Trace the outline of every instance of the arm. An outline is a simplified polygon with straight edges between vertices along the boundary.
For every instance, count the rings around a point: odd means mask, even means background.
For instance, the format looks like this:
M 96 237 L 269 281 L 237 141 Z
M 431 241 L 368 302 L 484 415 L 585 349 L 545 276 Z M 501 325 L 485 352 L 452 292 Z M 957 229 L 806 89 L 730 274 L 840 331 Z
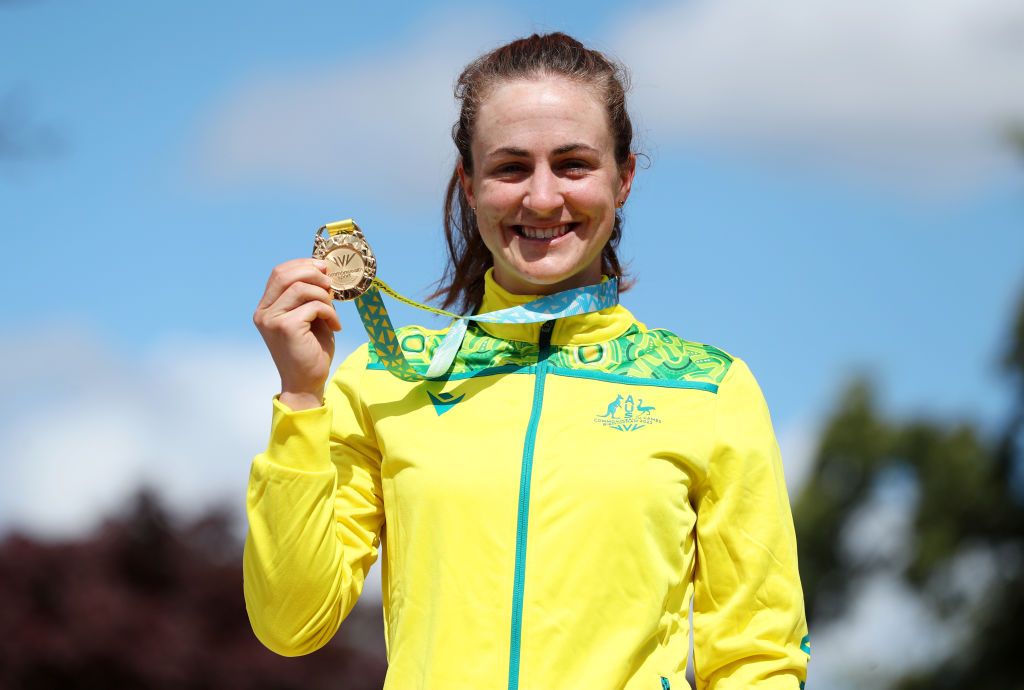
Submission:
M 384 512 L 380 478 L 380 458 L 374 433 L 358 395 L 359 380 L 366 365 L 366 348 L 361 347 L 341 364 L 325 391 L 324 406 L 294 412 L 275 398 L 270 440 L 267 450 L 253 459 L 246 502 L 249 527 L 243 554 L 243 587 L 248 615 L 256 637 L 267 647 L 282 656 L 309 654 L 329 642 L 361 593 L 367 571 L 377 558 Z
M 764 397 L 747 364 L 737 357 L 722 382 L 717 397 L 715 441 L 707 473 L 697 492 L 697 561 L 694 600 L 694 664 L 698 690 L 798 690 L 806 678 L 809 648 L 802 592 L 797 565 L 797 546 L 780 454 Z

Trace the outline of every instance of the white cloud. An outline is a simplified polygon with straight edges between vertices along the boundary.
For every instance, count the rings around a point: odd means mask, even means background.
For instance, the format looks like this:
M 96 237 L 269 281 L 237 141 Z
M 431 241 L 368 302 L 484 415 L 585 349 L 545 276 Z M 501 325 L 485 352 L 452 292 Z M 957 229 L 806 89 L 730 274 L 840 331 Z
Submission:
M 838 536 L 844 556 L 852 563 L 856 563 L 862 567 L 869 564 L 882 564 L 890 569 L 901 570 L 909 563 L 913 545 L 915 512 L 920 498 L 920 488 L 914 475 L 909 469 L 901 468 L 883 472 L 875 478 L 870 493 L 863 503 L 851 512 L 841 532 Z
M 0 530 L 18 528 L 43 538 L 73 538 L 90 532 L 101 517 L 123 507 L 126 498 L 144 482 L 154 486 L 173 511 L 190 516 L 214 505 L 233 506 L 239 527 L 244 527 L 244 494 L 251 458 L 265 447 L 271 412 L 271 398 L 280 385 L 271 358 L 262 346 L 179 338 L 168 339 L 142 353 L 119 353 L 84 331 L 41 332 L 26 338 L 8 337 L 0 349 L 0 384 L 8 393 L 0 404 L 0 451 L 4 481 L 0 482 Z M 338 340 L 336 362 L 356 344 Z
M 253 348 L 212 343 L 169 342 L 147 353 L 120 355 L 84 333 L 60 334 L 53 332 L 4 344 L 2 379 L 22 394 L 6 401 L 0 432 L 0 451 L 7 479 L 0 488 L 0 521 L 6 526 L 17 526 L 43 537 L 76 537 L 91 530 L 99 517 L 121 506 L 127 495 L 145 481 L 152 484 L 173 507 L 193 512 L 223 501 L 239 502 L 245 484 L 247 463 L 265 441 L 270 397 L 277 388 L 271 359 Z
M 851 584 L 847 611 L 842 617 L 810 631 L 812 649 L 807 685 L 835 690 L 859 690 L 863 688 L 886 688 L 902 676 L 929 669 L 953 656 L 975 635 L 975 615 L 980 607 L 999 604 L 991 599 L 992 586 L 1001 572 L 1013 567 L 1001 559 L 1009 553 L 980 544 L 966 548 L 930 578 L 923 592 L 911 588 L 899 574 L 899 564 L 876 569 Z M 937 600 L 957 602 L 945 617 L 940 616 L 933 603 Z
M 211 507 L 229 506 L 240 536 L 245 527 L 244 495 L 252 457 L 264 449 L 269 429 L 272 396 L 280 384 L 270 356 L 261 345 L 229 343 L 179 337 L 166 339 L 147 351 L 122 354 L 83 330 L 66 329 L 59 331 L 38 331 L 30 337 L 8 337 L 0 348 L 0 384 L 9 394 L 0 399 L 0 455 L 3 477 L 0 487 L 0 533 L 14 528 L 43 539 L 82 537 L 97 527 L 100 520 L 123 509 L 129 496 L 143 484 L 151 485 L 174 514 L 191 518 Z M 379 573 L 373 571 L 367 582 L 368 599 L 380 599 Z M 354 342 L 338 339 L 336 363 L 356 346 Z
M 851 592 L 849 613 L 821 630 L 811 630 L 811 658 L 808 670 L 807 686 L 827 688 L 834 690 L 860 690 L 864 688 L 884 688 L 901 675 L 929 666 L 953 653 L 962 636 L 955 627 L 939 619 L 921 597 L 895 574 L 887 571 L 879 571 L 856 583 Z
M 615 46 L 635 77 L 635 109 L 654 142 L 769 155 L 772 161 L 799 161 L 837 172 L 926 190 L 979 185 L 1019 164 L 1002 138 L 1002 128 L 1024 119 L 1024 5 L 1017 0 L 907 0 L 903 2 L 826 0 L 777 0 L 768 4 L 754 0 L 698 0 L 684 3 L 670 3 L 644 14 L 633 11 L 619 24 Z
M 761 157 L 773 165 L 808 165 L 844 178 L 924 192 L 971 190 L 1019 168 L 1019 159 L 1006 144 L 1005 127 L 1024 121 L 1024 6 L 1017 0 L 817 1 L 697 0 L 630 12 L 609 24 L 608 43 L 634 74 L 633 112 L 649 143 Z M 455 157 L 448 133 L 456 115 L 451 85 L 463 66 L 483 51 L 531 28 L 521 19 L 477 14 L 442 17 L 416 30 L 421 39 L 398 38 L 378 50 L 353 53 L 334 63 L 313 64 L 255 75 L 231 90 L 201 118 L 195 156 L 200 179 L 213 189 L 263 183 L 349 194 L 416 210 L 437 204 Z
M 298 184 L 310 189 L 368 197 L 405 207 L 434 206 L 442 195 L 455 158 L 449 130 L 457 115 L 452 89 L 457 75 L 479 52 L 497 44 L 503 32 L 497 17 L 481 15 L 443 20 L 419 30 L 420 38 L 409 44 L 383 45 L 376 52 L 354 53 L 343 61 L 257 75 L 228 94 L 200 126 L 198 170 L 207 181 L 223 186 L 261 182 Z

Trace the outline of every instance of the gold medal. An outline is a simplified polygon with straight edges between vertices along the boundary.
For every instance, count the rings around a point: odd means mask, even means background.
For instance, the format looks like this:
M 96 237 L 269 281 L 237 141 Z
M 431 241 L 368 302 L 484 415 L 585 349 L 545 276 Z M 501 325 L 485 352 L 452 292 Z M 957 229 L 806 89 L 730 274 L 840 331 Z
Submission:
M 373 283 L 376 273 L 376 259 L 365 237 L 354 220 L 349 219 L 326 224 L 319 229 L 314 239 L 313 257 L 326 261 L 334 299 L 341 300 L 352 300 L 366 292 Z

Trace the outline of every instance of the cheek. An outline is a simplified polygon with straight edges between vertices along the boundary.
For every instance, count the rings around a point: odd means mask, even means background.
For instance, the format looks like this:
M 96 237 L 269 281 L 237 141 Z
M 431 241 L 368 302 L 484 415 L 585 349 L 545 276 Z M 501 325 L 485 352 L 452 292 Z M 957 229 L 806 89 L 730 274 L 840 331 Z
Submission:
M 483 189 L 477 199 L 476 217 L 479 230 L 486 243 L 499 242 L 502 234 L 501 225 L 516 214 L 518 207 L 518 198 L 508 190 L 497 191 Z
M 491 214 L 502 213 L 517 206 L 522 196 L 514 185 L 485 185 L 481 187 L 477 197 L 478 205 L 478 211 L 483 210 Z
M 477 207 L 477 227 L 480 237 L 487 248 L 493 252 L 501 249 L 504 244 L 503 235 L 501 228 L 500 215 L 495 213 L 492 208 L 484 208 L 482 204 Z
M 583 180 L 566 191 L 565 196 L 579 206 L 588 209 L 596 214 L 613 213 L 615 209 L 615 198 L 616 190 L 605 177 L 597 175 Z

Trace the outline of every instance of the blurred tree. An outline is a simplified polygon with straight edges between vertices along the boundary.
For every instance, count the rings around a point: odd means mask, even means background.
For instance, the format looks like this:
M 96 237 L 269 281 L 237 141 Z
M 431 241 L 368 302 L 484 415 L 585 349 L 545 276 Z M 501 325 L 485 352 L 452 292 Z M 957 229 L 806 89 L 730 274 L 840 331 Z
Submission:
M 1012 408 L 995 440 L 987 440 L 971 423 L 922 420 L 886 420 L 878 410 L 870 380 L 862 375 L 849 385 L 823 431 L 809 480 L 794 503 L 802 576 L 811 628 L 834 620 L 846 610 L 853 584 L 879 569 L 898 572 L 932 608 L 939 619 L 971 627 L 958 635 L 959 645 L 949 659 L 938 659 L 925 673 L 905 678 L 893 686 L 899 690 L 940 690 L 958 688 L 1011 690 L 1024 688 L 1016 646 L 1018 621 L 1024 619 L 1024 338 L 1024 294 L 1009 336 L 1003 367 L 1014 389 Z M 904 494 L 910 515 L 909 536 L 896 552 L 877 550 L 882 560 L 851 549 L 847 537 L 857 512 L 870 508 L 880 486 L 908 479 L 914 490 Z
M 107 521 L 94 536 L 75 543 L 42 544 L 19 535 L 7 535 L 0 547 L 0 687 L 23 689 L 173 689 L 178 690 L 226 688 L 277 690 L 320 688 L 364 690 L 381 688 L 387 665 L 383 656 L 383 618 L 379 603 L 357 605 L 332 642 L 314 654 L 294 659 L 277 656 L 258 643 L 249 625 L 242 596 L 241 550 L 225 512 L 214 511 L 189 524 L 177 526 L 151 491 L 142 490 L 125 513 Z
M 1010 144 L 1014 147 L 1024 156 L 1024 123 L 1016 123 L 1007 128 L 1006 132 L 1006 136 Z

